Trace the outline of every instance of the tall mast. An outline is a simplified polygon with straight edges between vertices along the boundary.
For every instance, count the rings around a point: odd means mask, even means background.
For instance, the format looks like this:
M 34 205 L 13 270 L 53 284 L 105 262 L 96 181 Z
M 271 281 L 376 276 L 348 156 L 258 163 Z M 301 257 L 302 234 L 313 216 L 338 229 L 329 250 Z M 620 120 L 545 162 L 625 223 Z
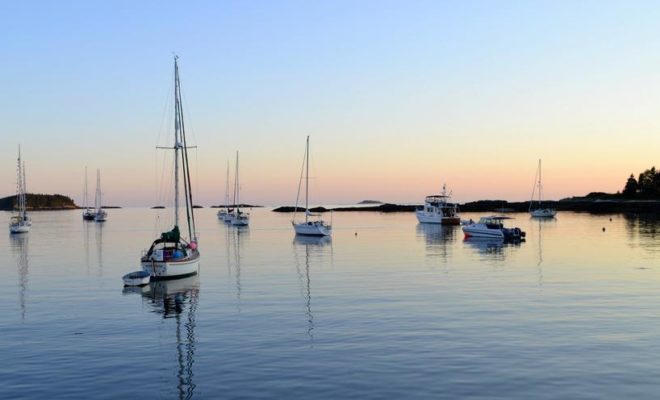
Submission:
M 539 193 L 539 204 L 541 203 L 542 199 L 542 186 L 541 181 L 542 183 L 541 176 L 542 171 L 541 166 L 541 159 L 539 159 L 539 168 L 538 166 L 539 172 L 539 179 L 538 183 Z
M 24 218 L 26 217 L 27 213 L 27 198 L 26 181 L 25 166 L 25 162 L 23 162 L 22 165 L 22 184 L 23 204 L 23 209 L 22 213 Z
M 235 177 L 236 175 L 235 182 L 235 203 L 237 214 L 237 215 L 240 214 L 240 197 L 239 199 L 240 194 L 239 173 L 239 153 L 237 150 L 236 155 L 236 170 Z
M 306 191 L 305 198 L 306 196 L 305 217 L 305 221 L 308 222 L 309 215 L 308 207 L 309 181 L 309 135 L 307 136 L 306 145 L 306 183 L 305 188 L 306 186 Z
M 175 226 L 179 226 L 179 152 L 181 145 L 180 138 L 180 114 L 179 91 L 178 59 L 178 55 L 174 57 L 175 79 L 174 92 L 175 98 L 175 133 L 174 137 L 175 165 L 175 202 L 174 206 L 175 212 Z
M 230 168 L 229 160 L 227 160 L 226 179 L 225 199 L 225 207 L 228 208 L 229 204 L 229 166 Z
M 85 177 L 84 190 L 83 205 L 86 211 L 88 208 L 88 190 L 87 171 L 87 165 L 85 168 Z
M 102 207 L 102 196 L 100 178 L 100 169 L 97 169 L 97 183 L 96 187 L 95 204 L 97 211 L 100 211 Z

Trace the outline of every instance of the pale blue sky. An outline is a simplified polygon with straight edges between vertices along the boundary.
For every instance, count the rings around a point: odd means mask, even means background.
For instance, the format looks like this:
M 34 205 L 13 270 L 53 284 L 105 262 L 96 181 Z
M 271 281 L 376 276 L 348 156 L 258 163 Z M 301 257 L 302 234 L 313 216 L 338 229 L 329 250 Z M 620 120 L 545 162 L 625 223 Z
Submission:
M 655 165 L 660 144 L 660 4 L 656 2 L 584 1 L 253 1 L 170 2 L 166 1 L 24 1 L 3 3 L 0 116 L 1 121 L 0 196 L 14 193 L 16 144 L 22 143 L 28 168 L 29 191 L 52 193 L 57 191 L 80 198 L 84 166 L 102 169 L 107 202 L 122 205 L 149 205 L 154 202 L 155 150 L 171 89 L 173 51 L 179 54 L 188 122 L 199 148 L 196 158 L 199 203 L 217 203 L 224 190 L 224 167 L 237 149 L 242 153 L 243 199 L 257 203 L 292 203 L 306 134 L 311 134 L 320 202 L 349 202 L 371 197 L 394 201 L 417 201 L 447 181 L 459 201 L 486 198 L 526 199 L 530 191 L 538 157 L 544 158 L 547 196 L 558 198 L 594 190 L 619 190 L 628 174 Z

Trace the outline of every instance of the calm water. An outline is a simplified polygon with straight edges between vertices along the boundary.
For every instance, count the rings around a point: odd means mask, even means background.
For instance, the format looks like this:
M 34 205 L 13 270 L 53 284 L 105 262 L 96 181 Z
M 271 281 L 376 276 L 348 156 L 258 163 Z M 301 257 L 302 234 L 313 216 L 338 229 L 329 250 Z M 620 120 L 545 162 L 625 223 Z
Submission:
M 539 222 L 517 213 L 513 223 L 527 231 L 527 241 L 517 246 L 503 246 L 490 242 L 465 242 L 460 229 L 419 226 L 412 213 L 335 213 L 333 240 L 295 240 L 287 215 L 253 209 L 251 228 L 238 230 L 218 222 L 212 209 L 197 210 L 202 260 L 200 276 L 128 290 L 122 288 L 121 275 L 137 269 L 140 253 L 156 234 L 156 209 L 109 210 L 109 220 L 103 225 L 82 222 L 79 212 L 33 212 L 33 231 L 23 237 L 6 234 L 0 242 L 0 398 L 302 398 L 307 399 L 384 398 L 657 398 L 660 383 L 660 222 L 619 215 L 596 216 L 561 212 L 555 221 Z M 477 218 L 479 214 L 463 214 L 463 218 Z

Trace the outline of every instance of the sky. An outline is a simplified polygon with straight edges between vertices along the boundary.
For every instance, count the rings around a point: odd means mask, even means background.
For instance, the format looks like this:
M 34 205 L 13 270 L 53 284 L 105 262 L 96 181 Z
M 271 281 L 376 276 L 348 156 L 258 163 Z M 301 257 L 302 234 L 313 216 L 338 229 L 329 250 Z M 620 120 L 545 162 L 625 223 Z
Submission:
M 68 194 L 81 204 L 87 166 L 91 193 L 95 187 L 95 169 L 100 168 L 105 205 L 146 206 L 161 204 L 168 187 L 166 156 L 154 147 L 171 144 L 173 133 L 173 54 L 178 53 L 187 132 L 197 148 L 190 152 L 195 202 L 205 206 L 224 202 L 226 165 L 240 152 L 241 202 L 270 205 L 294 204 L 307 134 L 311 137 L 312 204 L 346 204 L 368 199 L 417 204 L 447 183 L 456 202 L 484 199 L 528 200 L 531 194 L 538 161 L 542 158 L 544 195 L 551 200 L 598 191 L 614 192 L 623 188 L 627 177 L 659 164 L 660 126 L 660 3 L 652 1 L 191 1 L 2 1 L 3 22 L 0 26 L 0 140 L 0 198 L 15 193 L 17 147 L 20 143 L 26 167 L 28 192 Z

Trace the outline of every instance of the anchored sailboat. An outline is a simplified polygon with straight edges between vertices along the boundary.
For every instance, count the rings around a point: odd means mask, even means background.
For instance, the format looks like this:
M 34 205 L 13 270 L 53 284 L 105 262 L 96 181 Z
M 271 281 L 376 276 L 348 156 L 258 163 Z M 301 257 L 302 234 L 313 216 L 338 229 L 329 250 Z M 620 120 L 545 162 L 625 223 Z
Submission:
M 142 269 L 150 274 L 153 279 L 161 279 L 176 278 L 193 275 L 198 272 L 200 255 L 197 244 L 189 164 L 187 152 L 187 146 L 179 80 L 178 56 L 175 56 L 174 61 L 175 80 L 174 91 L 175 100 L 174 137 L 174 146 L 167 149 L 173 149 L 175 154 L 174 161 L 174 225 L 172 230 L 163 233 L 154 241 L 149 249 L 145 251 L 141 259 Z M 180 174 L 183 179 L 185 205 L 188 240 L 182 238 L 179 226 L 180 222 Z
M 82 215 L 83 219 L 83 220 L 92 221 L 95 219 L 95 213 L 90 208 L 88 204 L 88 188 L 87 171 L 87 167 L 85 167 L 85 180 L 84 189 L 83 204 L 83 208 L 84 210 Z
M 25 166 L 21 159 L 20 145 L 19 145 L 17 164 L 17 189 L 16 206 L 18 213 L 11 217 L 9 228 L 10 228 L 10 233 L 28 233 L 31 227 L 31 221 L 27 214 L 26 187 L 25 170 Z
M 229 161 L 227 161 L 226 179 L 225 196 L 225 200 L 224 207 L 220 208 L 217 214 L 217 218 L 225 222 L 230 222 L 229 197 Z
M 236 165 L 234 187 L 234 211 L 229 214 L 229 222 L 234 226 L 249 226 L 249 214 L 245 213 L 240 210 L 240 200 L 239 167 L 239 156 L 237 150 L 236 157 Z
M 556 214 L 556 210 L 551 208 L 545 207 L 542 206 L 542 198 L 541 163 L 541 159 L 539 159 L 538 167 L 534 186 L 531 197 L 529 211 L 532 217 L 543 218 L 553 218 Z M 538 201 L 536 207 L 534 207 L 534 195 L 537 189 L 538 187 Z M 538 182 L 536 179 L 538 177 Z
M 94 221 L 99 222 L 105 222 L 107 218 L 107 213 L 102 207 L 102 194 L 100 176 L 100 169 L 97 169 L 97 182 L 95 198 L 95 204 Z
M 324 222 L 320 217 L 320 214 L 314 214 L 310 212 L 309 207 L 309 136 L 307 136 L 306 145 L 304 164 L 303 167 L 305 171 L 305 222 L 296 223 L 295 219 L 298 206 L 298 202 L 300 194 L 300 189 L 303 177 L 301 176 L 298 187 L 298 192 L 296 200 L 296 205 L 292 222 L 296 235 L 323 236 L 329 236 L 332 232 L 332 226 Z M 313 216 L 319 217 L 317 220 L 309 220 Z

